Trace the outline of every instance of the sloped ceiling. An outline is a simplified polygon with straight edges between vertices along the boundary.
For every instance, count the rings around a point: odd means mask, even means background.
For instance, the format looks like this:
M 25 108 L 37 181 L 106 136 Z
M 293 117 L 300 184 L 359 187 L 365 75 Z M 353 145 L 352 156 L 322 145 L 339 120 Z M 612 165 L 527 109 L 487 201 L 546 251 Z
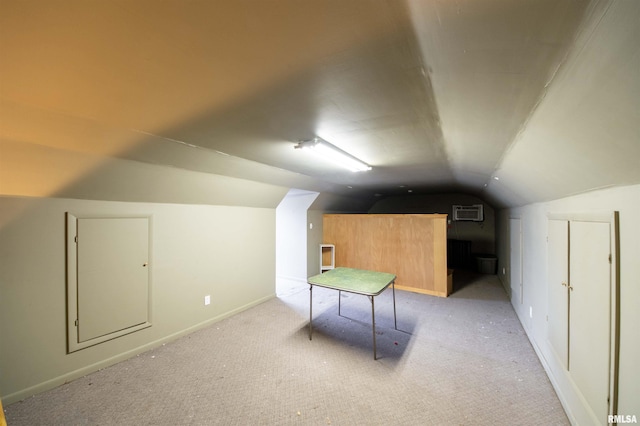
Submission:
M 31 144 L 248 179 L 290 187 L 374 200 L 396 194 L 455 191 L 477 195 L 502 208 L 557 198 L 604 187 L 640 183 L 640 1 L 506 0 L 437 1 L 433 0 L 236 0 L 4 1 L 0 2 L 0 109 L 2 149 L 18 144 Z M 373 170 L 363 173 L 344 172 L 293 147 L 297 141 L 319 136 L 373 166 Z

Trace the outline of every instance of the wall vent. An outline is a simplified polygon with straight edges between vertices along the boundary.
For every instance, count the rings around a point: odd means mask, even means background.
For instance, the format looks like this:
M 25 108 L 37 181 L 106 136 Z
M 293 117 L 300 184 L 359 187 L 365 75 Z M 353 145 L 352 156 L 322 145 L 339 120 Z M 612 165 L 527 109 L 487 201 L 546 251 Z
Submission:
M 483 212 L 483 204 L 475 204 L 470 206 L 454 205 L 453 208 L 453 220 L 458 221 L 484 221 Z

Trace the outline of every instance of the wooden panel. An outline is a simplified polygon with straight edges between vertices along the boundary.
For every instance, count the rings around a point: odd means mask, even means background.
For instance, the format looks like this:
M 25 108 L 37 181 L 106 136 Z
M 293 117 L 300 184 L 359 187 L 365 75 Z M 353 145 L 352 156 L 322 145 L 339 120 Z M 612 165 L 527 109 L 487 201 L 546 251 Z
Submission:
M 378 214 L 331 214 L 323 216 L 323 243 L 334 244 L 336 248 L 336 266 L 341 266 L 393 273 L 398 276 L 395 287 L 412 291 L 441 296 L 448 296 L 446 257 L 446 215 Z
M 432 220 L 433 228 L 433 269 L 434 289 L 438 292 L 444 291 L 447 297 L 451 292 L 451 287 L 448 282 L 447 255 L 447 226 L 446 215 L 442 218 L 435 218 Z

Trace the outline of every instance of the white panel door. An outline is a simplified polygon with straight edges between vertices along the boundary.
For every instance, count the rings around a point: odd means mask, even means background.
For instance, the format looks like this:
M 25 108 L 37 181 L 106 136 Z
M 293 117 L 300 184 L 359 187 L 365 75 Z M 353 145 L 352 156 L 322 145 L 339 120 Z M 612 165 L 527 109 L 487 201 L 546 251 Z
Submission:
M 510 221 L 510 267 L 511 271 L 510 275 L 511 297 L 512 304 L 523 304 L 523 287 L 522 264 L 522 240 L 521 219 L 517 218 L 512 218 Z
M 570 221 L 570 298 L 569 372 L 572 379 L 593 412 L 594 420 L 602 424 L 606 419 L 608 413 L 611 313 L 611 266 L 610 261 L 611 247 L 610 224 L 602 222 Z
M 565 220 L 549 220 L 548 225 L 548 316 L 547 321 L 549 343 L 564 368 L 568 369 L 569 345 L 569 302 L 568 298 L 569 268 L 569 222 Z
M 148 218 L 79 218 L 77 222 L 77 272 L 78 342 L 83 342 L 146 323 L 148 320 L 149 270 L 147 266 L 149 257 L 149 232 Z

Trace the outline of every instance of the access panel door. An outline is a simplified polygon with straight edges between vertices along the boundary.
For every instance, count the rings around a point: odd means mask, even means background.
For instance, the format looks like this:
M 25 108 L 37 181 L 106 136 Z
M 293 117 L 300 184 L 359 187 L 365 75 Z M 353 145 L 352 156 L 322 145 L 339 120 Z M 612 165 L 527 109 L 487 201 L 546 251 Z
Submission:
M 523 303 L 523 269 L 522 228 L 522 223 L 520 218 L 511 218 L 509 223 L 510 225 L 510 270 L 511 268 L 510 279 L 511 299 L 515 306 Z
M 603 222 L 570 221 L 570 260 L 569 365 L 570 376 L 593 412 L 594 418 L 601 422 L 609 413 L 609 394 L 611 335 L 611 257 L 611 247 L 610 224 Z
M 565 370 L 568 369 L 569 349 L 569 290 L 568 286 L 569 280 L 569 222 L 565 220 L 548 220 L 548 302 L 549 306 L 548 315 L 548 339 L 552 348 Z
M 71 216 L 70 231 L 76 233 L 69 238 L 69 311 L 70 330 L 69 349 L 71 351 L 105 341 L 149 326 L 149 217 L 100 217 L 78 218 Z

